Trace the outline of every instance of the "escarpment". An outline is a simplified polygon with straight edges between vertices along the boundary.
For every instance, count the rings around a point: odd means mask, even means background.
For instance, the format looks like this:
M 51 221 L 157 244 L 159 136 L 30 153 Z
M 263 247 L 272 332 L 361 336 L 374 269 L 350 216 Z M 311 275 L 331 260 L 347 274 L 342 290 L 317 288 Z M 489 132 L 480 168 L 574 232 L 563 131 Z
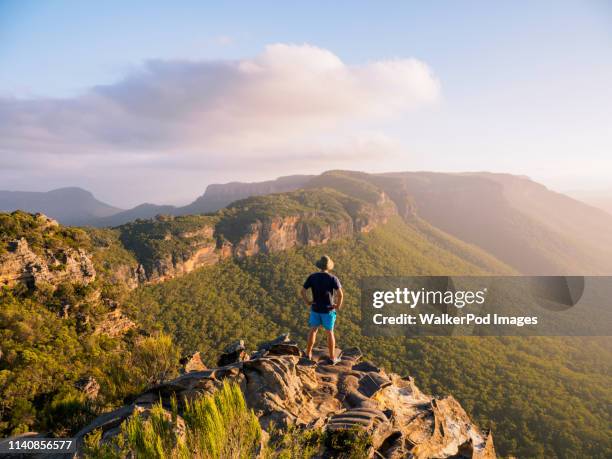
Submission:
M 55 285 L 63 281 L 78 282 L 86 285 L 95 279 L 96 273 L 90 255 L 81 249 L 67 249 L 56 252 L 47 249 L 44 253 L 37 254 L 33 251 L 24 237 L 9 243 L 7 252 L 0 256 L 0 285 L 12 286 L 20 282 L 32 287 L 39 286 L 44 283 L 51 285 Z
M 73 247 L 69 244 L 64 244 L 62 240 L 71 237 L 65 234 L 57 222 L 41 214 L 36 214 L 30 217 L 32 228 L 29 234 L 36 236 L 31 243 L 19 233 L 12 237 L 8 230 L 3 236 L 3 240 L 0 249 L 0 285 L 12 287 L 19 283 L 23 283 L 30 287 L 39 287 L 45 284 L 53 287 L 64 281 L 88 284 L 96 279 L 96 271 L 90 253 L 79 247 Z
M 4 241 L 5 247 L 0 253 L 0 284 L 13 285 L 19 281 L 31 287 L 42 282 L 56 285 L 64 281 L 87 284 L 96 279 L 96 269 L 103 271 L 105 281 L 132 289 L 144 283 L 157 283 L 189 273 L 201 267 L 212 265 L 228 257 L 240 258 L 276 252 L 303 246 L 316 246 L 369 231 L 387 222 L 389 218 L 399 214 L 397 204 L 380 188 L 368 184 L 367 193 L 356 192 L 345 186 L 331 187 L 323 180 L 320 187 L 242 199 L 213 214 L 173 216 L 159 215 L 153 219 L 133 221 L 113 229 L 80 229 L 64 227 L 40 214 L 32 227 L 21 225 L 11 238 Z M 8 222 L 19 218 L 5 214 Z M 35 243 L 33 250 L 25 235 Z M 77 234 L 80 240 L 70 239 Z
M 102 443 L 112 442 L 121 432 L 121 425 L 133 416 L 146 417 L 157 402 L 168 411 L 168 419 L 172 418 L 170 411 L 174 399 L 178 404 L 178 413 L 174 415 L 178 426 L 182 421 L 182 414 L 186 402 L 214 393 L 225 381 L 235 383 L 240 387 L 248 407 L 252 409 L 264 431 L 286 430 L 291 425 L 300 430 L 320 430 L 330 438 L 346 435 L 363 434 L 368 438 L 367 457 L 388 458 L 496 458 L 492 434 L 484 431 L 474 424 L 459 403 L 451 396 L 438 398 L 425 394 L 418 389 L 413 379 L 387 372 L 370 362 L 363 361 L 359 348 L 344 349 L 340 363 L 333 365 L 325 358 L 323 350 L 315 348 L 314 363 L 304 358 L 297 345 L 286 334 L 262 345 L 254 353 L 237 352 L 228 347 L 228 354 L 221 356 L 222 367 L 197 371 L 188 371 L 178 378 L 150 388 L 135 399 L 133 403 L 101 416 L 75 434 L 81 449 L 87 436 L 96 430 Z M 350 453 L 350 446 L 343 446 L 344 450 L 336 450 L 338 442 L 330 441 L 320 445 L 315 457 L 337 457 L 338 453 Z
M 350 197 L 333 190 L 303 190 L 295 192 L 255 197 L 239 201 L 213 215 L 169 216 L 159 216 L 152 220 L 137 221 L 119 227 L 122 242 L 127 249 L 132 251 L 142 266 L 141 281 L 155 283 L 185 274 L 203 266 L 211 265 L 227 257 L 246 257 L 261 253 L 271 253 L 302 246 L 316 246 L 338 239 L 368 232 L 398 213 L 396 207 L 384 192 L 379 191 L 374 202 L 368 202 Z

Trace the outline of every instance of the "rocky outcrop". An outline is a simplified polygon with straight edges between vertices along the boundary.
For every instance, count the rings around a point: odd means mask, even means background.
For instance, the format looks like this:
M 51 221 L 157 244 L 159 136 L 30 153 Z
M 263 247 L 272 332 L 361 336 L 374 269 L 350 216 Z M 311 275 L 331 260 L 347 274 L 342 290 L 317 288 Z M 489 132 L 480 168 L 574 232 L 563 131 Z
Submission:
M 219 367 L 221 367 L 248 360 L 249 357 L 243 340 L 239 340 L 234 342 L 225 348 L 224 351 L 219 358 L 217 363 Z
M 217 263 L 220 259 L 231 255 L 215 237 L 215 227 L 206 220 L 196 227 L 190 226 L 189 230 L 185 230 L 177 229 L 173 228 L 175 217 L 160 215 L 151 221 L 169 226 L 168 230 L 160 236 L 143 234 L 146 243 L 153 246 L 166 245 L 172 248 L 166 251 L 161 251 L 150 248 L 146 250 L 147 256 L 137 268 L 137 275 L 141 283 L 159 283 L 188 273 L 198 268 Z M 143 252 L 142 247 L 132 247 L 128 240 L 123 242 L 136 253 Z
M 96 335 L 103 334 L 114 338 L 123 336 L 130 330 L 137 327 L 136 323 L 123 313 L 122 310 L 117 308 L 103 315 L 96 324 L 92 334 Z
M 54 286 L 64 281 L 76 282 L 84 284 L 88 284 L 96 278 L 96 272 L 90 255 L 82 249 L 65 248 L 55 253 L 50 250 L 46 250 L 42 253 L 35 253 L 30 247 L 25 237 L 8 242 L 8 249 L 4 254 L 0 254 L 0 285 L 13 286 L 17 283 L 24 283 L 33 288 L 43 283 Z
M 167 256 L 162 258 L 156 259 L 152 266 L 146 268 L 141 264 L 139 270 L 143 273 L 140 277 L 142 282 L 149 283 L 156 283 L 161 282 L 187 274 L 201 267 L 213 265 L 219 261 L 223 256 L 222 252 L 218 250 L 215 241 L 203 244 L 194 244 L 189 253 L 182 257 Z
M 343 212 L 319 214 L 315 211 L 305 211 L 294 215 L 263 218 L 251 224 L 242 237 L 231 248 L 232 255 L 239 257 L 249 256 L 259 253 L 270 253 L 302 246 L 313 246 L 325 244 L 332 240 L 352 236 L 358 233 L 366 233 L 378 226 L 387 222 L 390 217 L 397 214 L 395 206 L 384 192 L 380 192 L 377 202 L 373 205 L 355 201 L 346 201 Z
M 355 231 L 352 218 L 341 216 L 335 221 L 327 223 L 322 223 L 316 220 L 316 215 L 305 214 L 285 217 L 275 217 L 251 224 L 246 234 L 232 247 L 232 254 L 237 257 L 251 256 L 260 253 L 268 253 L 280 251 L 300 246 L 309 246 L 325 244 L 331 240 L 351 236 Z
M 182 373 L 187 373 L 195 371 L 203 371 L 207 369 L 206 365 L 203 363 L 200 352 L 198 351 L 182 358 L 180 362 L 183 366 Z
M 218 368 L 187 373 L 174 380 L 153 387 L 136 399 L 134 403 L 100 417 L 75 435 L 81 444 L 86 435 L 96 429 L 101 429 L 103 441 L 108 441 L 119 432 L 119 425 L 131 416 L 144 416 L 155 402 L 162 400 L 162 406 L 170 406 L 170 401 L 175 395 L 178 401 L 202 396 L 213 392 L 226 380 L 234 381 L 240 386 L 249 407 L 253 409 L 263 429 L 284 428 L 292 424 L 305 429 L 320 428 L 334 436 L 356 431 L 366 432 L 371 440 L 369 457 L 386 458 L 496 458 L 491 432 L 482 432 L 470 419 L 458 402 L 452 397 L 437 398 L 422 393 L 416 386 L 412 378 L 389 373 L 369 362 L 361 361 L 361 352 L 356 348 L 344 350 L 340 363 L 332 366 L 320 349 L 314 351 L 314 363 L 303 358 L 297 345 L 286 334 L 265 344 L 243 361 L 238 360 Z M 227 349 L 228 353 L 243 352 L 242 345 Z M 320 451 L 320 457 L 333 457 L 332 451 Z
M 245 224 L 241 222 L 223 225 L 203 224 L 201 228 L 175 234 L 168 232 L 163 240 L 170 244 L 174 244 L 182 249 L 157 258 L 142 267 L 144 282 L 156 283 L 186 274 L 200 267 L 212 265 L 227 257 L 243 258 L 261 253 L 271 253 L 303 246 L 315 246 L 325 244 L 333 240 L 353 236 L 359 233 L 366 233 L 387 222 L 390 217 L 397 214 L 396 207 L 384 192 L 380 192 L 377 203 L 369 204 L 349 200 L 341 211 L 336 212 L 308 210 L 284 216 L 263 216 Z M 238 237 L 228 237 L 229 231 L 239 233 Z M 248 212 L 248 207 L 241 211 Z

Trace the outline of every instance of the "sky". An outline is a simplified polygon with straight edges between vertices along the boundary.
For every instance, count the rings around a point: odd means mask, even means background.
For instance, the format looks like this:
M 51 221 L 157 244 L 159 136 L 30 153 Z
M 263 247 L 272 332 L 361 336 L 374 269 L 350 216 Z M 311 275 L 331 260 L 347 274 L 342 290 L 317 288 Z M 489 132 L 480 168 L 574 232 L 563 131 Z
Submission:
M 202 194 L 209 183 L 264 180 L 282 175 L 318 173 L 332 168 L 371 171 L 429 170 L 445 172 L 490 171 L 526 175 L 558 191 L 610 189 L 612 173 L 612 3 L 605 0 L 488 2 L 484 1 L 382 2 L 207 2 L 107 1 L 103 2 L 0 0 L 0 189 L 40 191 L 75 185 L 91 190 L 100 200 L 125 208 L 144 202 L 183 204 Z

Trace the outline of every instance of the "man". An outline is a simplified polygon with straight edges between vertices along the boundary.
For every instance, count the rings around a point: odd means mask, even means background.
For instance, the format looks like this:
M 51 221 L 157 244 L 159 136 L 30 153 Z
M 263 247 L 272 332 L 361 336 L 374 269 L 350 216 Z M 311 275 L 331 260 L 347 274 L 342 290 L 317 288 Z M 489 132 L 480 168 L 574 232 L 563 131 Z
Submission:
M 322 326 L 325 330 L 327 334 L 327 341 L 330 359 L 333 365 L 340 361 L 340 357 L 335 355 L 335 339 L 333 330 L 336 318 L 336 311 L 342 308 L 344 294 L 339 279 L 330 273 L 334 266 L 334 262 L 326 254 L 314 264 L 320 271 L 310 275 L 306 280 L 301 291 L 301 296 L 306 305 L 311 307 L 309 322 L 310 330 L 308 336 L 308 342 L 306 352 L 308 359 L 312 360 L 312 350 L 315 343 L 318 329 Z M 309 296 L 308 292 L 309 288 L 312 292 L 312 300 Z M 334 296 L 336 300 L 334 303 Z

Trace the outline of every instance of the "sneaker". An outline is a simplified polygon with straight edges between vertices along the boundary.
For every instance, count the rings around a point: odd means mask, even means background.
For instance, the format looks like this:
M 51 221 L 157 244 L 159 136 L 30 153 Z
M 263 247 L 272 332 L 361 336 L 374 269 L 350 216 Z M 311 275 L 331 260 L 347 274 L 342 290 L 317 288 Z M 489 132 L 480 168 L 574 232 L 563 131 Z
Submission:
M 334 365 L 335 365 L 341 362 L 341 358 L 339 356 L 332 359 L 331 360 L 331 364 Z

